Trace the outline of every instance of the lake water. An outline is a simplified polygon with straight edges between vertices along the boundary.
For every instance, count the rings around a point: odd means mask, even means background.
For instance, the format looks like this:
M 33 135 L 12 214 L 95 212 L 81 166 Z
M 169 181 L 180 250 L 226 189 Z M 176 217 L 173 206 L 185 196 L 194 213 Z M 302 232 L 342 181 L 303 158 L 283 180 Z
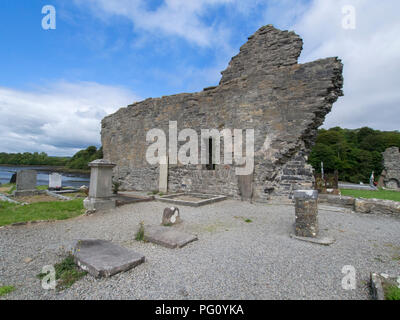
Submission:
M 31 169 L 32 170 L 37 170 L 37 185 L 47 185 L 48 187 L 49 181 L 49 175 L 53 172 L 51 169 L 47 168 L 31 166 L 27 167 L 7 166 L 0 166 L 0 183 L 4 184 L 9 182 L 13 174 L 18 171 L 23 170 Z M 66 186 L 79 187 L 83 185 L 89 186 L 90 176 L 89 174 L 71 173 L 67 173 L 59 172 L 62 176 L 62 186 L 64 187 Z

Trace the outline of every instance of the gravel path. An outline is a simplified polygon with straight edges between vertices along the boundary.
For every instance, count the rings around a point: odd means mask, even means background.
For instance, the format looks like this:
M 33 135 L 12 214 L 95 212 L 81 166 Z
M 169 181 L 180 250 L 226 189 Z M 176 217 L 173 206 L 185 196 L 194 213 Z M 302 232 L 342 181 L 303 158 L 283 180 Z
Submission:
M 87 217 L 83 216 L 72 220 L 1 229 L 0 234 L 0 285 L 13 285 L 17 290 L 3 298 L 12 299 L 370 299 L 368 283 L 370 271 L 400 274 L 400 261 L 393 258 L 400 256 L 400 219 L 384 216 L 328 211 L 326 206 L 319 211 L 321 234 L 338 239 L 334 245 L 326 247 L 291 239 L 288 235 L 293 232 L 294 206 L 254 204 L 228 200 L 199 208 L 179 207 L 184 223 L 176 227 L 199 236 L 199 240 L 181 249 L 173 250 L 147 243 L 134 241 L 134 236 L 140 221 L 150 224 L 159 224 L 165 204 L 157 202 L 138 203 L 124 206 L 110 212 Z M 136 268 L 108 279 L 96 280 L 89 275 L 62 292 L 47 291 L 41 288 L 40 281 L 36 277 L 43 266 L 56 263 L 63 258 L 65 250 L 73 240 L 95 238 L 108 240 L 146 255 L 146 262 Z M 355 266 L 357 273 L 357 290 L 346 291 L 341 288 L 342 268 L 346 265 Z M 244 219 L 251 219 L 253 223 L 246 223 Z M 31 262 L 25 262 L 26 258 L 32 258 Z

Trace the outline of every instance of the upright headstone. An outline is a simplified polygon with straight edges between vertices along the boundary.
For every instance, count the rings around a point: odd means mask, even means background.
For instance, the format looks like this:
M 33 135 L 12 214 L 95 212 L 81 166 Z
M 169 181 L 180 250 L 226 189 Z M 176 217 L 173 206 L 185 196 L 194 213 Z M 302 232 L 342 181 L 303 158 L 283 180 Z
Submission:
M 295 204 L 295 235 L 301 237 L 308 237 L 317 238 L 319 230 L 318 223 L 318 191 L 314 190 L 299 190 L 294 192 Z
M 165 208 L 163 214 L 162 221 L 162 225 L 167 226 L 169 226 L 181 223 L 182 221 L 180 217 L 180 213 L 178 208 L 174 207 L 170 207 L 172 208 Z
M 167 193 L 168 191 L 168 158 L 166 155 L 164 158 L 163 156 L 160 162 L 160 166 L 159 187 L 159 192 Z
M 19 191 L 31 191 L 36 189 L 37 179 L 37 172 L 34 170 L 22 170 L 17 173 L 16 184 L 16 190 Z
M 84 204 L 85 208 L 91 211 L 105 210 L 115 208 L 116 204 L 116 200 L 111 197 L 113 197 L 112 188 L 112 183 L 113 169 L 116 165 L 104 159 L 100 159 L 90 162 L 88 167 L 91 167 L 91 171 L 89 192 L 89 196 L 84 200 Z
M 53 173 L 49 175 L 49 189 L 61 189 L 62 185 L 62 175 L 58 173 Z

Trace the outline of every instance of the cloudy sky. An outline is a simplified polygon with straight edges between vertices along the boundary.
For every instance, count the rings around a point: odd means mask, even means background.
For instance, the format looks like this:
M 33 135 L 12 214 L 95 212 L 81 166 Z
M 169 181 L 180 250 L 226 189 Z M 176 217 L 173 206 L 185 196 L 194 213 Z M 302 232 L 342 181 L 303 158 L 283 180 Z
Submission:
M 183 92 L 193 92 L 218 83 L 221 77 L 220 72 L 226 68 L 231 57 L 237 54 L 241 45 L 262 25 L 271 24 L 286 30 L 294 30 L 304 39 L 304 49 L 300 59 L 301 63 L 337 55 L 343 60 L 345 81 L 344 89 L 345 97 L 341 97 L 327 118 L 324 127 L 342 126 L 348 128 L 367 126 L 382 130 L 399 130 L 400 86 L 400 18 L 400 0 L 390 0 L 202 0 L 2 0 L 0 14 L 0 152 L 46 152 L 50 155 L 70 155 L 90 145 L 100 145 L 100 122 L 103 117 L 135 101 Z M 42 30 L 42 7 L 46 5 L 53 5 L 56 10 L 56 30 Z M 342 11 L 347 5 L 355 8 L 355 21 L 347 20 L 348 11 Z M 354 22 L 355 29 L 343 28 L 343 21 Z

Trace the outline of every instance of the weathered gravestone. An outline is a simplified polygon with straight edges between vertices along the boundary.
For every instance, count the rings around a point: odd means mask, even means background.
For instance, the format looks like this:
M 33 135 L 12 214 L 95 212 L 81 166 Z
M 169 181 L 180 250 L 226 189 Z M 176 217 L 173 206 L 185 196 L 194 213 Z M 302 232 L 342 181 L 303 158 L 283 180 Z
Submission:
M 49 175 L 49 189 L 61 189 L 62 185 L 62 175 L 57 173 L 53 173 Z
M 112 181 L 113 169 L 116 165 L 106 160 L 101 159 L 90 162 L 88 167 L 91 167 L 91 171 L 89 192 L 89 196 L 84 200 L 84 207 L 90 211 L 94 211 L 111 209 L 116 207 L 116 199 L 113 198 L 112 187 Z
M 180 217 L 180 213 L 178 208 L 174 207 L 170 207 L 172 208 L 165 208 L 163 214 L 162 221 L 162 225 L 167 226 L 169 226 L 181 223 L 182 221 Z
M 192 235 L 175 229 L 170 227 L 162 226 L 144 226 L 144 240 L 153 243 L 169 248 L 173 249 L 177 248 L 181 248 L 194 241 L 198 240 L 197 236 Z
M 93 276 L 97 278 L 102 277 L 109 277 L 118 273 L 130 270 L 145 261 L 145 257 L 142 255 L 133 251 L 116 245 L 108 241 L 102 240 L 78 240 L 74 248 L 74 259 L 76 264 L 82 269 L 89 272 Z
M 299 190 L 294 192 L 295 204 L 295 235 L 301 237 L 309 237 L 316 238 L 318 234 L 319 230 L 318 225 L 318 191 L 314 190 Z
M 37 177 L 37 172 L 33 170 L 22 170 L 17 173 L 16 184 L 16 190 L 19 191 L 23 191 L 34 190 L 36 189 Z

